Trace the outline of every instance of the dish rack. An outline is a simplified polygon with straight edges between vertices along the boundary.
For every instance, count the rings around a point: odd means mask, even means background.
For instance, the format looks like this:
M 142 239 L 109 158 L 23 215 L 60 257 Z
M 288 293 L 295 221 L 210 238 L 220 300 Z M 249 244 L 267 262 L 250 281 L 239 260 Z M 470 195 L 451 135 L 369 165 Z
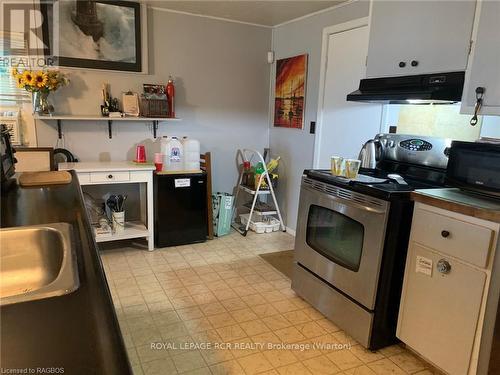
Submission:
M 263 166 L 264 170 L 256 184 L 254 189 L 248 186 L 242 184 L 243 176 L 243 168 L 241 168 L 239 175 L 235 198 L 233 201 L 232 216 L 232 227 L 245 237 L 249 229 L 259 234 L 268 233 L 279 230 L 286 231 L 284 224 L 274 191 L 273 184 L 266 165 L 265 158 L 258 151 L 250 149 L 239 149 L 237 155 L 237 160 L 241 166 L 245 162 L 250 162 L 255 158 L 257 162 L 261 162 Z M 251 198 L 251 202 L 240 205 L 239 203 L 240 193 Z M 271 197 L 270 202 L 260 202 L 259 197 Z M 250 213 L 238 215 L 238 210 L 249 210 Z M 264 181 L 268 184 L 266 189 L 261 189 Z M 239 222 L 235 221 L 239 218 Z
M 250 220 L 249 228 L 253 231 L 259 234 L 268 233 L 274 232 L 280 230 L 280 221 L 272 217 L 262 217 L 261 215 L 260 219 L 256 217 L 256 220 Z M 250 214 L 239 214 L 241 224 L 246 226 L 250 218 Z

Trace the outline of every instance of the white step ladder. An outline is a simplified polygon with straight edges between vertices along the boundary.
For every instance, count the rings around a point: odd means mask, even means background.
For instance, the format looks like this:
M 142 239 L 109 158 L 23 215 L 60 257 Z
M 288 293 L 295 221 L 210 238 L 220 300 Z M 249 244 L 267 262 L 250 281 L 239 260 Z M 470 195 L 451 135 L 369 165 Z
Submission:
M 238 165 L 243 165 L 244 162 L 250 162 L 256 157 L 258 162 L 262 163 L 264 170 L 260 177 L 255 190 L 248 186 L 242 184 L 243 174 L 244 170 L 242 166 L 239 175 L 235 198 L 233 202 L 232 215 L 232 227 L 245 237 L 250 227 L 250 223 L 254 214 L 258 216 L 272 216 L 277 215 L 280 223 L 280 227 L 282 231 L 287 231 L 286 230 L 277 201 L 265 160 L 265 159 L 258 151 L 250 149 L 239 149 L 237 153 L 237 159 Z M 270 195 L 272 198 L 272 206 L 263 210 L 259 210 L 256 206 L 259 196 Z M 236 223 L 238 208 L 243 208 L 244 207 L 250 210 L 248 220 L 246 224 Z M 240 192 L 253 197 L 250 207 L 243 205 L 238 206 L 238 200 Z M 269 189 L 262 189 L 264 178 Z M 269 206 L 267 202 L 265 206 Z

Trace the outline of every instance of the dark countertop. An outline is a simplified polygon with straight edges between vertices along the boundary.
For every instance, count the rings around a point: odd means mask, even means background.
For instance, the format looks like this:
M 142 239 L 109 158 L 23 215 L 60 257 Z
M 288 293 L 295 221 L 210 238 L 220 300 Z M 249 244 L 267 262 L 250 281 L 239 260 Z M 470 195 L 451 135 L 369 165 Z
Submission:
M 428 189 L 418 190 L 412 193 L 411 197 L 415 201 L 434 206 L 447 210 L 482 219 L 498 223 L 500 223 L 500 200 L 497 200 L 462 191 L 456 188 L 444 188 L 442 189 Z
M 72 224 L 75 237 L 80 286 L 75 292 L 62 296 L 0 307 L 1 341 L 0 364 L 0 372 L 4 373 L 8 369 L 45 368 L 49 367 L 64 368 L 64 374 L 88 375 L 115 374 L 123 375 L 132 374 L 96 244 L 91 233 L 79 184 L 75 172 L 71 171 L 73 178 L 72 183 L 65 185 L 56 185 L 40 188 L 23 188 L 15 186 L 1 196 L 1 227 L 7 227 L 64 222 Z

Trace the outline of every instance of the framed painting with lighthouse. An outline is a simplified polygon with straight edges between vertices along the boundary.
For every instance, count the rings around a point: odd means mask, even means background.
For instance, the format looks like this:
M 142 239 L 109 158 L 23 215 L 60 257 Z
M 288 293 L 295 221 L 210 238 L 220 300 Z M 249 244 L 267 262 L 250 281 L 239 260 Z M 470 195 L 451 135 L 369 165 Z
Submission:
M 275 92 L 274 115 L 274 127 L 281 127 L 299 129 L 303 129 L 304 123 L 305 100 L 308 54 L 304 54 L 296 56 L 277 60 L 276 65 Z
M 48 10 L 51 14 L 43 15 L 55 19 L 53 32 L 57 34 L 56 38 L 48 39 L 54 44 L 50 49 L 58 66 L 137 72 L 142 72 L 143 62 L 141 26 L 141 7 L 139 2 L 108 0 L 67 0 L 54 2 L 54 7 Z

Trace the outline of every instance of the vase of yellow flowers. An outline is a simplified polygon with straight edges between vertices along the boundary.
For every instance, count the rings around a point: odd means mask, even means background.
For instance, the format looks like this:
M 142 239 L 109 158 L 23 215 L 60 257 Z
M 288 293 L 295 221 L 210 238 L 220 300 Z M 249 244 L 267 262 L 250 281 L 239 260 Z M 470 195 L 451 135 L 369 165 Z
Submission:
M 50 92 L 55 91 L 60 87 L 68 84 L 69 81 L 65 75 L 56 70 L 36 71 L 28 70 L 20 71 L 17 69 L 13 69 L 12 74 L 16 79 L 18 87 L 32 93 L 33 113 L 40 115 L 48 115 L 54 112 L 54 107 L 48 103 L 48 99 Z
M 47 91 L 32 91 L 32 99 L 33 113 L 40 115 L 48 115 L 54 112 L 54 107 L 49 104 L 48 100 L 49 92 Z

